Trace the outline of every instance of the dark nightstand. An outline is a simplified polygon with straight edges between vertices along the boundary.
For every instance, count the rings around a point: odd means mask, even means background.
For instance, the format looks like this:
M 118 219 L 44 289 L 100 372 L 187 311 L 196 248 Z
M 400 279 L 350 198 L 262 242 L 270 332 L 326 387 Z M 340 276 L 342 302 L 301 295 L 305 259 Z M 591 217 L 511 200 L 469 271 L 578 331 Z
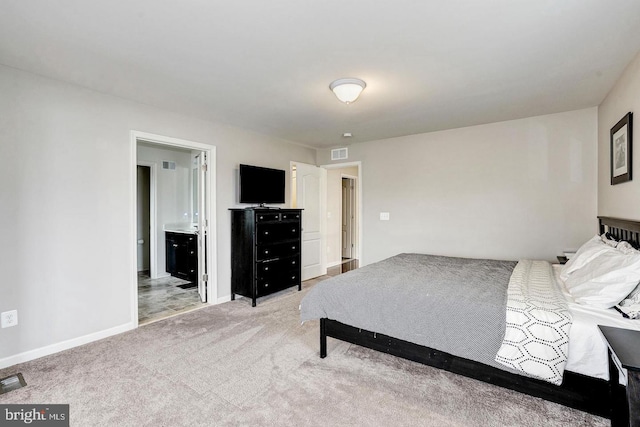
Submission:
M 640 331 L 624 329 L 598 325 L 600 330 L 604 337 L 608 347 L 611 400 L 612 404 L 611 425 L 615 427 L 622 426 L 640 427 Z M 626 391 L 626 398 L 619 385 L 619 374 L 625 376 L 623 368 L 627 370 L 626 375 L 627 384 Z

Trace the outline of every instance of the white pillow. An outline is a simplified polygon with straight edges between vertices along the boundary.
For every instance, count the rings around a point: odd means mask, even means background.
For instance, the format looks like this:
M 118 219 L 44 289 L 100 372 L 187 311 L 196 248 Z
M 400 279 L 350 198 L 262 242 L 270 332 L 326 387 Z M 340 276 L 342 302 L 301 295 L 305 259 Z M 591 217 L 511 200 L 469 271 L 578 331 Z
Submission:
M 615 247 L 617 246 L 619 242 L 617 240 L 609 239 L 607 236 L 607 234 L 601 234 L 600 237 L 603 243 L 604 243 L 610 246 Z
M 636 305 L 640 304 L 640 283 L 629 294 L 617 305 L 627 307 L 632 305 Z M 640 251 L 634 248 L 632 245 L 625 241 L 621 241 L 617 247 L 621 252 L 628 254 L 640 254 Z
M 621 251 L 626 254 L 640 254 L 640 251 L 636 249 L 629 243 L 625 241 L 620 241 L 617 246 L 617 249 Z
M 565 281 L 566 287 L 577 303 L 603 308 L 610 308 L 622 301 L 640 282 L 640 252 L 632 253 L 625 253 L 617 249 L 602 252 L 589 262 L 578 270 L 574 271 Z
M 626 306 L 636 305 L 640 304 L 640 285 L 637 285 L 634 290 L 632 290 L 630 294 L 626 296 L 624 300 L 620 301 L 618 305 L 628 307 Z
M 600 236 L 596 235 L 580 247 L 576 253 L 562 268 L 560 274 L 560 278 L 566 281 L 570 274 L 581 268 L 602 253 L 606 251 L 614 250 L 614 248 L 604 243 Z

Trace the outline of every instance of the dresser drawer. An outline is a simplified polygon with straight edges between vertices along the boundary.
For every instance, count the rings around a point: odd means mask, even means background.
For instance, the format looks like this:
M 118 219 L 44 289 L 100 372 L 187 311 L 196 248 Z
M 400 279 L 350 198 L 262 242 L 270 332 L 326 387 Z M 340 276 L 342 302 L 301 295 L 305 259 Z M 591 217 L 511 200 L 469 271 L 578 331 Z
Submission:
M 293 242 L 273 245 L 258 245 L 256 249 L 256 261 L 263 261 L 276 258 L 288 257 L 300 254 L 300 246 L 298 240 Z
M 299 275 L 298 271 L 300 262 L 300 256 L 295 256 L 293 257 L 289 257 L 277 259 L 273 261 L 260 262 L 256 263 L 256 277 L 259 279 L 269 279 L 285 275 L 285 277 L 291 275 L 291 271 Z
M 281 216 L 282 221 L 287 221 L 291 220 L 294 221 L 298 220 L 298 222 L 301 218 L 301 214 L 296 212 L 297 213 L 288 212 L 286 213 L 282 213 Z
M 298 253 L 297 255 L 292 257 L 284 258 L 281 261 L 283 270 L 292 270 L 296 271 L 300 269 L 300 256 Z
M 280 260 L 276 260 L 276 261 L 260 263 L 257 264 L 256 279 L 260 282 L 274 282 L 279 280 L 282 275 L 282 271 L 281 267 Z
M 256 214 L 256 222 L 261 223 L 259 222 L 279 221 L 280 219 L 280 213 L 258 213 L 260 214 Z
M 300 282 L 299 272 L 294 270 L 294 271 L 279 272 L 270 277 L 258 278 L 256 285 L 257 296 L 264 296 L 299 284 Z
M 265 244 L 270 244 L 276 242 L 280 242 L 288 240 L 297 240 L 300 235 L 300 228 L 298 222 L 282 222 L 278 223 L 265 223 L 257 225 L 256 240 L 258 245 Z
M 299 284 L 300 280 L 299 272 L 296 270 L 291 270 L 293 271 L 289 271 L 287 275 L 283 278 L 283 283 L 285 283 L 286 287 L 288 287 Z

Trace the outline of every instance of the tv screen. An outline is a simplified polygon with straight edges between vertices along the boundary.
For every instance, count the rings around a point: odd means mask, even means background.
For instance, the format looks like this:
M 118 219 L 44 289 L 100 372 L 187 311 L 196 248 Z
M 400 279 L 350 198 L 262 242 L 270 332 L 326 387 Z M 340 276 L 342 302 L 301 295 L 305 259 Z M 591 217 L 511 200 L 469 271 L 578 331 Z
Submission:
M 240 192 L 239 199 L 239 203 L 254 203 L 258 204 L 275 203 L 285 203 L 285 171 L 255 166 L 240 164 L 239 169 Z

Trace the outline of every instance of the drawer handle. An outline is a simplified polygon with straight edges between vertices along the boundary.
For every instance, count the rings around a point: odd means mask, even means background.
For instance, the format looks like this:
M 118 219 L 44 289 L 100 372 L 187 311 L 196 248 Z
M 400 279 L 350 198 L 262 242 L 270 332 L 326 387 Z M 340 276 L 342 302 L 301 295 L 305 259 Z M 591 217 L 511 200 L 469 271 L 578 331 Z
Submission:
M 267 254 L 270 252 L 267 250 L 265 250 L 264 253 Z
M 178 247 L 180 245 L 176 244 L 171 245 L 174 247 Z
M 295 259 L 293 262 L 292 260 L 292 265 L 295 265 L 296 263 Z
M 296 248 L 296 246 L 292 246 L 292 249 L 295 250 Z
M 292 232 L 295 233 L 296 231 L 296 229 L 292 229 Z
M 296 278 L 296 276 L 292 276 L 291 278 L 292 280 Z
M 269 270 L 269 267 L 265 267 L 264 270 L 267 271 Z
M 261 216 L 260 215 L 259 219 L 263 219 L 265 217 Z
M 268 283 L 265 283 L 265 288 L 266 288 L 270 285 Z
M 269 235 L 269 232 L 267 231 L 264 232 L 265 235 Z
M 191 251 L 190 254 L 192 255 L 196 252 L 193 251 Z

